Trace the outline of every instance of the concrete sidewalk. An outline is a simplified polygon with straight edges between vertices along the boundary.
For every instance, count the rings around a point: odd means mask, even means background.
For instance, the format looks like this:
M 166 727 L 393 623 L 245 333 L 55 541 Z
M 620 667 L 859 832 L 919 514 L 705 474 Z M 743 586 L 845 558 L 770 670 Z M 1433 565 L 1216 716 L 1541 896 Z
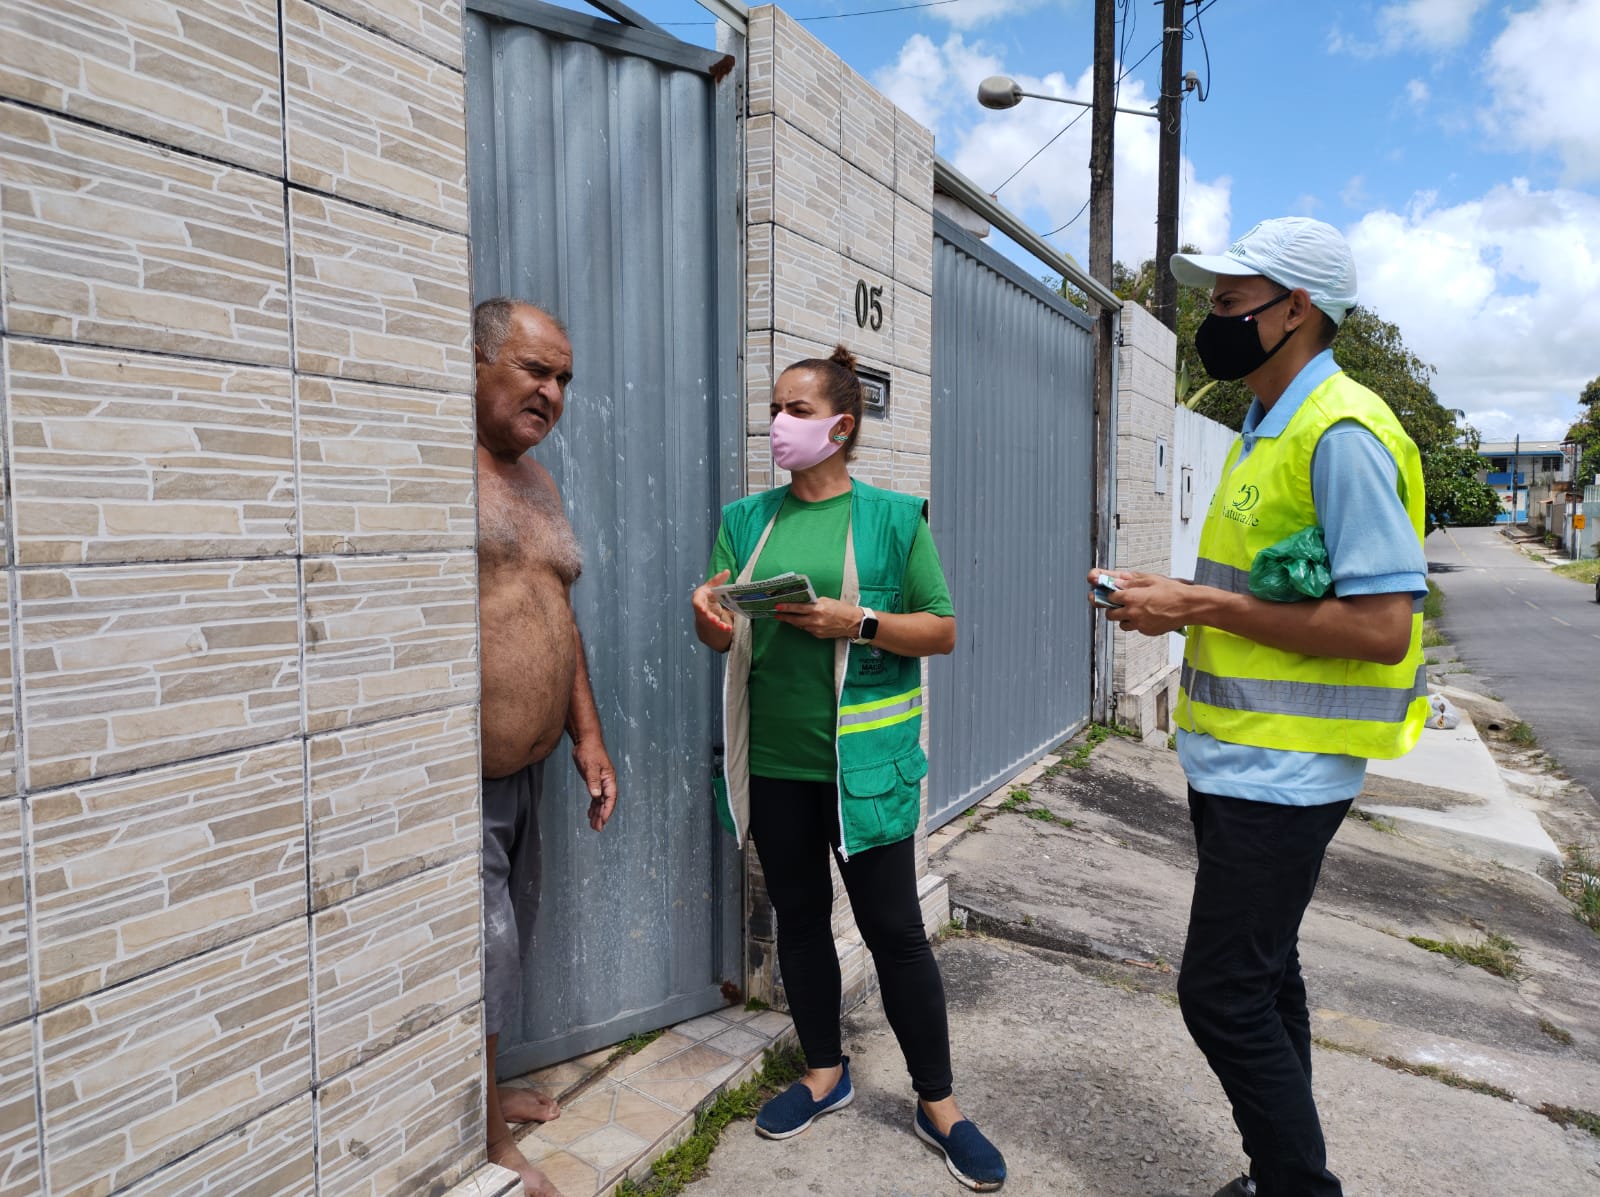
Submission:
M 1176 753 L 1114 738 L 1098 747 L 1084 769 L 1055 768 L 1029 784 L 1030 802 L 965 818 L 970 827 L 935 858 L 976 933 L 951 936 L 937 948 L 948 996 L 958 1101 L 1008 1154 L 1011 1194 L 1209 1195 L 1244 1165 L 1225 1099 L 1182 1025 L 1173 994 L 1193 871 L 1193 849 Z M 1437 840 L 1349 819 L 1334 842 L 1302 936 L 1302 954 L 1315 1010 L 1317 1087 L 1334 1167 L 1351 1195 L 1586 1195 L 1600 1192 L 1600 1138 L 1555 1124 L 1538 1106 L 1600 1109 L 1600 937 L 1581 925 L 1550 883 Z M 761 1194 L 959 1194 L 940 1159 L 911 1136 L 912 1096 L 897 1046 L 875 1000 L 845 1020 L 858 1092 L 856 1104 L 784 1144 L 759 1140 L 743 1123 L 728 1129 L 705 1178 L 686 1190 L 697 1197 Z M 1516 942 L 1526 975 L 1510 981 L 1412 945 L 1407 936 L 1476 941 L 1491 931 Z M 1600 844 L 1600 819 L 1586 825 Z

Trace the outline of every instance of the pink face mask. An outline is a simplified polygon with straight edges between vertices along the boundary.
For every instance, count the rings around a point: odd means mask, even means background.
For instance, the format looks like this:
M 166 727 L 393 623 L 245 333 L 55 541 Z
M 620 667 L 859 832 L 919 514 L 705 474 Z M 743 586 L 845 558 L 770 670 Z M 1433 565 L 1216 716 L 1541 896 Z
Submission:
M 843 447 L 842 442 L 833 440 L 830 434 L 842 418 L 843 414 L 827 419 L 801 419 L 780 411 L 772 420 L 770 435 L 773 460 L 779 467 L 791 472 L 805 470 L 820 463 Z

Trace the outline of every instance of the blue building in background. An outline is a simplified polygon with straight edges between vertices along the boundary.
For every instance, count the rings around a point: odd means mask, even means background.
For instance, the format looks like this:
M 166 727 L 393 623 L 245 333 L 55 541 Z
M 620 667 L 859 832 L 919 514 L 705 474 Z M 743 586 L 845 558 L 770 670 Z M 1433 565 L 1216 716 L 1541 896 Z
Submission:
M 1546 518 L 1541 506 L 1548 506 L 1556 489 L 1564 490 L 1571 476 L 1571 467 L 1560 441 L 1521 440 L 1481 443 L 1477 451 L 1484 464 L 1477 477 L 1496 490 L 1502 507 L 1496 519 L 1497 523 L 1529 523 L 1532 511 L 1532 522 L 1541 523 Z

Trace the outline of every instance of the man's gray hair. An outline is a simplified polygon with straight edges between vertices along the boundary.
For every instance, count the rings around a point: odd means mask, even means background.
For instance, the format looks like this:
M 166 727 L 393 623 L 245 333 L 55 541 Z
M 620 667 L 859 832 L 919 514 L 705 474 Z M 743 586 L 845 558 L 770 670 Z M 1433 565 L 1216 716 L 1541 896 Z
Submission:
M 474 344 L 485 360 L 491 364 L 495 362 L 501 349 L 510 334 L 516 312 L 520 309 L 529 310 L 548 321 L 565 336 L 569 334 L 562 321 L 547 309 L 535 303 L 511 297 L 495 297 L 479 303 L 474 310 L 473 331 Z

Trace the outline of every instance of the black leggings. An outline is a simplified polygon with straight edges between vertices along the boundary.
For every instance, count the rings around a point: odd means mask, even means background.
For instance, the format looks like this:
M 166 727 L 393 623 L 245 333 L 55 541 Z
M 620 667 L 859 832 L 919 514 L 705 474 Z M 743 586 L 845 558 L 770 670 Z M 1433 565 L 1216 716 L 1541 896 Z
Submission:
M 777 920 L 778 961 L 791 1012 L 808 1067 L 820 1070 L 841 1063 L 841 974 L 832 931 L 833 892 L 827 854 L 838 844 L 837 789 L 830 783 L 750 777 L 751 830 Z M 915 1091 L 924 1101 L 935 1102 L 951 1096 L 952 1082 L 945 999 L 939 970 L 923 927 L 915 873 L 914 836 L 895 843 L 860 852 L 838 862 L 857 925 L 875 962 L 886 1016 L 900 1044 Z

